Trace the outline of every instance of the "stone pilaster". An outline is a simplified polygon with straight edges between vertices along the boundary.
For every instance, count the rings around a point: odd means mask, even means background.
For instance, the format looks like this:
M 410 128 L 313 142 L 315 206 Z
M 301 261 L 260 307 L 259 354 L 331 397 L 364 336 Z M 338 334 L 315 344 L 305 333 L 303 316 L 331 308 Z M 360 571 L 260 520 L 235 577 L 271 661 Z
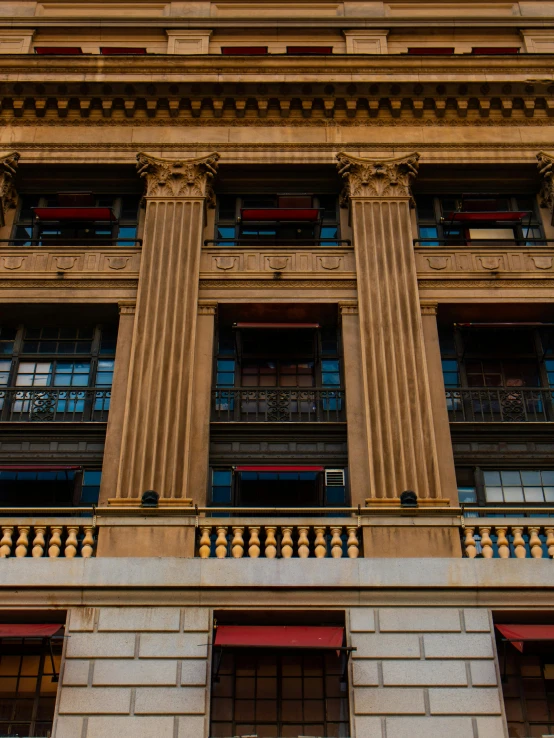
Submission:
M 145 490 L 154 489 L 160 496 L 160 501 L 183 501 L 189 494 L 187 461 L 191 450 L 194 364 L 196 341 L 199 265 L 203 231 L 205 201 L 210 193 L 210 182 L 216 171 L 219 154 L 196 159 L 178 161 L 161 159 L 138 154 L 138 172 L 146 181 L 146 213 L 130 373 L 116 498 L 139 499 Z
M 542 181 L 539 197 L 540 206 L 543 208 L 548 208 L 552 216 L 552 220 L 554 224 L 554 156 L 550 155 L 545 152 L 539 152 L 537 155 L 538 166 Z
M 0 156 L 0 227 L 6 225 L 8 211 L 15 208 L 17 204 L 17 193 L 15 187 L 15 177 L 20 157 L 19 152 L 12 152 Z
M 426 361 L 410 221 L 410 183 L 417 173 L 419 156 L 415 154 L 400 158 L 374 161 L 338 154 L 339 171 L 345 181 L 345 192 L 349 199 L 356 256 L 361 347 L 361 365 L 363 392 L 359 398 L 364 405 L 369 473 L 367 484 L 368 505 L 398 498 L 402 491 L 413 488 L 421 500 L 433 501 L 441 498 L 436 442 Z

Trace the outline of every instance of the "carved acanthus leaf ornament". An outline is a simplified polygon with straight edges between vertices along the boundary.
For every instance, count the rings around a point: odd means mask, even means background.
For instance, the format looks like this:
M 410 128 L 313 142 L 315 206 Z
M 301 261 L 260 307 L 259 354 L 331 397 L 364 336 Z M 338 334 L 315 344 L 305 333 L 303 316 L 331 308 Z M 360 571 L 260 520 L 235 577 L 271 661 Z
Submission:
M 17 194 L 15 188 L 15 177 L 20 157 L 19 152 L 11 152 L 0 157 L 0 196 L 2 205 L 2 209 L 4 213 L 9 209 L 15 207 L 17 203 Z
M 146 197 L 153 197 L 172 198 L 176 197 L 189 198 L 206 197 L 209 202 L 212 198 L 211 180 L 217 172 L 217 167 L 220 155 L 216 153 L 203 157 L 193 159 L 171 160 L 154 157 L 140 152 L 137 156 L 137 168 L 139 175 L 146 180 Z
M 542 184 L 539 196 L 541 207 L 548 207 L 554 216 L 554 156 L 541 151 L 537 155 L 539 171 L 542 178 Z
M 399 158 L 376 160 L 370 160 L 357 157 L 342 152 L 337 155 L 339 173 L 345 181 L 345 190 L 344 195 L 349 198 L 398 198 L 411 197 L 410 186 L 418 171 L 419 154 L 415 153 Z

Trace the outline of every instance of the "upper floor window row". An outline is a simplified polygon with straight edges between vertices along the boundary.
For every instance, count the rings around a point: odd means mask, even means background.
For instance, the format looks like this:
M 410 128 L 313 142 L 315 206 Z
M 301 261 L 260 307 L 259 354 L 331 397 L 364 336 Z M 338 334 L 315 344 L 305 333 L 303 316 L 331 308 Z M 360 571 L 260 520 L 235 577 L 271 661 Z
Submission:
M 247 194 L 239 196 L 231 195 L 220 195 L 217 203 L 215 240 L 216 244 L 231 246 L 257 243 L 287 245 L 312 245 L 335 246 L 339 245 L 340 235 L 338 199 L 335 195 L 313 194 Z
M 47 245 L 65 243 L 69 245 L 105 245 L 134 246 L 137 242 L 140 197 L 132 194 L 96 194 L 89 192 L 62 192 L 53 194 L 23 194 L 20 199 L 12 235 L 12 244 L 19 246 Z
M 461 246 L 476 243 L 481 245 L 508 242 L 528 246 L 545 244 L 544 233 L 536 201 L 531 195 L 477 194 L 464 194 L 460 195 L 416 195 L 416 208 L 418 228 L 418 245 L 426 247 L 435 247 L 445 245 Z

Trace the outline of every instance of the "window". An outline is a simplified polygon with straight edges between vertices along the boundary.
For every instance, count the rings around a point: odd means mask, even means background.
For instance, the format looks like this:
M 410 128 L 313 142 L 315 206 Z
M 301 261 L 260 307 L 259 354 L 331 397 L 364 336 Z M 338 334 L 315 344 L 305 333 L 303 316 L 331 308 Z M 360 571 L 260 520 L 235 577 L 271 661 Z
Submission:
M 0 393 L 0 420 L 106 420 L 110 402 L 110 390 L 114 373 L 117 327 L 108 325 L 80 327 L 44 327 L 22 326 L 17 329 L 10 327 L 0 329 L 0 353 L 5 357 L 0 359 L 0 387 L 11 388 Z
M 286 53 L 290 55 L 329 55 L 333 53 L 333 46 L 287 46 Z
M 216 220 L 216 241 L 225 245 L 251 244 L 257 241 L 261 243 L 298 244 L 310 244 L 326 246 L 337 246 L 340 238 L 338 200 L 336 196 L 323 194 L 319 195 L 291 194 L 287 195 L 244 195 L 239 197 L 232 195 L 218 196 Z
M 268 52 L 268 47 L 264 46 L 226 46 L 221 48 L 221 53 L 224 55 L 266 55 Z
M 492 195 L 450 195 L 444 196 L 420 195 L 416 196 L 416 206 L 418 226 L 419 246 L 426 247 L 433 247 L 441 245 L 467 245 L 473 242 L 515 242 L 521 245 L 544 245 L 544 236 L 540 217 L 534 197 L 527 195 Z
M 91 242 L 102 245 L 109 245 L 115 242 L 120 246 L 132 246 L 136 244 L 140 197 L 133 195 L 97 195 L 90 193 L 61 193 L 46 195 L 21 195 L 12 236 L 14 246 L 43 245 L 50 243 L 70 243 L 74 244 Z M 60 217 L 80 209 L 79 220 L 71 220 L 71 217 Z M 36 208 L 47 209 L 39 219 L 36 214 Z M 53 215 L 43 215 L 50 208 Z
M 409 47 L 408 50 L 408 54 L 413 55 L 451 55 L 455 53 L 454 47 Z
M 71 47 L 67 46 L 59 47 L 41 47 L 43 46 L 34 48 L 35 53 L 39 55 L 82 55 L 83 53 L 81 47 Z
M 98 503 L 101 475 L 101 470 L 83 469 L 77 466 L 67 468 L 29 465 L 27 469 L 23 467 L 19 469 L 14 465 L 13 470 L 6 467 L 0 468 L 0 507 L 61 507 L 86 506 Z
M 345 737 L 350 735 L 348 697 L 343 675 L 344 669 L 343 657 L 333 650 L 302 649 L 225 648 L 217 674 L 212 680 L 211 726 L 210 735 L 214 738 L 237 735 L 280 736 L 330 736 Z
M 100 53 L 103 55 L 144 55 L 147 53 L 146 48 L 136 47 L 100 47 Z
M 512 55 L 517 54 L 521 51 L 520 47 L 473 47 L 471 53 L 475 55 Z
M 26 737 L 51 736 L 57 689 L 57 676 L 60 670 L 62 643 L 62 638 L 2 638 L 0 649 L 0 735 Z
M 485 498 L 487 503 L 494 503 L 517 504 L 524 503 L 531 504 L 554 503 L 554 470 L 511 470 L 489 471 L 483 470 Z

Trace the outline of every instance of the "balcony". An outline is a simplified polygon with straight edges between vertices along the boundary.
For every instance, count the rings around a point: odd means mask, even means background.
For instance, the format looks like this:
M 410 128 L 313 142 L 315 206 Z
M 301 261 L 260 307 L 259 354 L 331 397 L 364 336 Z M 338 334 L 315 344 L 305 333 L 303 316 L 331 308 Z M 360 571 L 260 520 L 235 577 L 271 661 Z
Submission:
M 261 422 L 266 423 L 301 422 L 305 423 L 324 422 L 343 422 L 345 418 L 345 393 L 343 389 L 304 388 L 298 389 L 276 388 L 268 389 L 234 388 L 212 390 L 212 422 Z
M 548 388 L 529 388 L 504 386 L 502 387 L 474 387 L 470 388 L 450 387 L 445 389 L 448 414 L 451 422 L 497 423 L 550 422 L 554 421 L 554 391 Z
M 25 388 L 19 387 L 0 388 L 0 422 L 107 422 L 111 393 L 111 389 L 102 388 L 48 387 Z
M 464 519 L 462 540 L 464 555 L 469 558 L 516 558 L 520 559 L 529 558 L 539 559 L 544 558 L 554 558 L 554 517 L 549 517 L 554 511 L 543 508 L 497 508 L 491 507 L 467 512 Z M 471 518 L 477 514 L 478 519 Z
M 90 508 L 73 508 L 52 510 L 53 516 L 47 515 L 23 517 L 20 509 L 15 509 L 15 516 L 4 517 L 10 513 L 10 508 L 1 510 L 0 527 L 2 535 L 0 542 L 0 558 L 7 558 L 11 557 L 22 558 L 28 557 L 37 558 L 47 557 L 52 559 L 81 557 L 88 558 L 94 556 L 96 544 L 96 527 L 92 518 L 86 520 L 77 516 L 79 512 L 90 515 Z M 60 517 L 60 513 L 69 513 L 71 517 L 67 516 Z

